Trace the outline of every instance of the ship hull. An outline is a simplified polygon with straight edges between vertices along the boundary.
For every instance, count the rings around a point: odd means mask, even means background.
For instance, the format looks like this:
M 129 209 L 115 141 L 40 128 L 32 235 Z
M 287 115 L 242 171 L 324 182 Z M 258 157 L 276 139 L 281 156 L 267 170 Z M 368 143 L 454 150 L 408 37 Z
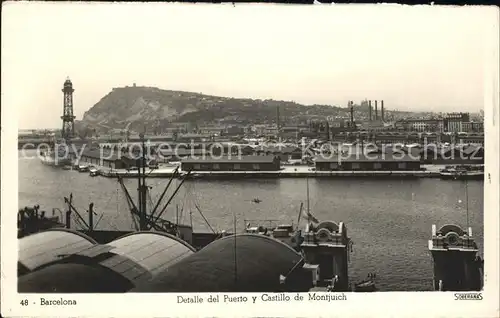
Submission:
M 463 173 L 459 174 L 453 173 L 441 173 L 440 175 L 441 179 L 448 180 L 484 180 L 484 173 L 482 172 L 480 173 Z

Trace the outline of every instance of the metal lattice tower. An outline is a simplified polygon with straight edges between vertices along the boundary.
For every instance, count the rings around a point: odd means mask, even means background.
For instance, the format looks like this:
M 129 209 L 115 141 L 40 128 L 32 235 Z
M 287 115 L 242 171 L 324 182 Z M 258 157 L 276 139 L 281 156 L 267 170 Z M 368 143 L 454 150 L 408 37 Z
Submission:
M 62 138 L 65 140 L 71 140 L 74 136 L 74 121 L 75 117 L 73 114 L 73 96 L 74 88 L 73 90 L 71 79 L 70 81 L 69 76 L 64 83 L 62 91 L 64 93 L 63 110 L 63 114 L 60 118 L 63 120 L 62 133 Z

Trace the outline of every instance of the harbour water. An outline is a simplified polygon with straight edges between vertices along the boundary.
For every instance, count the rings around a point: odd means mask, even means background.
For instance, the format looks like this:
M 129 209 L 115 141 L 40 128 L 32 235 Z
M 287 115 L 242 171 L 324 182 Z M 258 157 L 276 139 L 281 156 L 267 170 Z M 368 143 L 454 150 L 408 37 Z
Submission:
M 431 235 L 431 226 L 435 223 L 439 227 L 450 222 L 465 228 L 467 224 L 466 182 L 462 181 L 451 181 L 425 178 L 402 180 L 347 179 L 309 179 L 311 213 L 320 220 L 342 221 L 346 223 L 349 235 L 354 242 L 349 271 L 350 281 L 358 281 L 365 278 L 368 273 L 373 272 L 377 274 L 377 287 L 382 291 L 419 291 L 432 290 L 432 263 L 427 242 Z M 245 227 L 244 219 L 275 219 L 285 223 L 296 223 L 301 202 L 306 206 L 306 179 L 286 179 L 238 180 L 224 181 L 192 180 L 186 181 L 162 217 L 171 220 L 179 219 L 183 224 L 192 222 L 196 231 L 211 231 L 195 207 L 200 208 L 212 227 L 218 230 L 234 231 L 234 216 L 239 232 Z M 29 159 L 19 156 L 19 207 L 38 205 L 50 215 L 53 207 L 64 210 L 64 197 L 72 193 L 75 207 L 83 213 L 93 201 L 98 220 L 103 215 L 96 228 L 128 230 L 134 227 L 122 189 L 116 179 L 90 177 L 88 173 L 81 173 L 54 168 L 42 164 L 38 158 Z M 467 181 L 469 222 L 482 255 L 483 245 L 483 181 Z M 169 179 L 148 179 L 152 202 L 156 202 Z M 137 198 L 137 185 L 135 180 L 125 179 L 125 183 L 133 198 Z M 167 199 L 180 181 L 175 179 L 167 194 Z M 253 202 L 253 198 L 260 198 L 260 203 Z M 180 211 L 176 217 L 176 205 Z

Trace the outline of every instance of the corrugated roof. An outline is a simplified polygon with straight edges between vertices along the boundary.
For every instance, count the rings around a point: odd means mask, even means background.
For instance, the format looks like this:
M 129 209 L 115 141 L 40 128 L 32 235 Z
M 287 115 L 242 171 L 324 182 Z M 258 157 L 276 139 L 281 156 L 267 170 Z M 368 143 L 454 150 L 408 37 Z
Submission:
M 59 228 L 41 232 L 24 237 L 18 240 L 19 247 L 18 262 L 27 270 L 32 271 L 51 262 L 60 260 L 65 256 L 76 253 L 89 248 L 97 244 L 93 239 L 79 232 Z
M 22 284 L 24 292 L 33 291 L 42 292 L 48 290 L 57 289 L 63 292 L 99 292 L 102 288 L 99 276 L 114 276 L 114 280 L 125 282 L 128 289 L 118 291 L 123 293 L 140 282 L 154 279 L 156 275 L 165 271 L 169 267 L 194 253 L 195 249 L 185 242 L 178 238 L 165 233 L 149 232 L 136 232 L 128 234 L 105 245 L 91 244 L 85 248 L 63 249 L 60 242 L 44 241 L 44 248 L 42 252 L 45 258 L 43 264 L 45 266 L 23 276 L 31 276 Z M 87 281 L 89 286 L 71 287 L 65 282 L 80 279 L 93 279 L 98 281 Z M 57 268 L 61 271 L 56 278 L 53 268 Z M 53 283 L 44 276 L 52 277 Z M 42 271 L 41 275 L 32 275 Z M 62 254 L 64 258 L 57 257 Z M 20 266 L 25 265 L 23 261 Z M 61 283 L 56 281 L 61 279 Z
M 387 153 L 366 154 L 358 153 L 347 155 L 342 156 L 334 155 L 329 156 L 327 155 L 320 155 L 316 157 L 316 162 L 378 162 L 383 161 L 390 162 L 388 161 L 397 162 L 412 162 L 419 161 L 419 158 L 415 158 L 415 156 L 410 156 L 407 154 L 401 152 Z
M 282 290 L 280 283 L 280 275 L 289 276 L 303 264 L 303 257 L 287 245 L 279 241 L 262 235 L 241 234 L 227 237 L 215 241 L 196 253 L 171 266 L 156 278 L 130 291 L 133 292 L 273 292 Z
M 104 267 L 98 265 L 67 263 L 62 263 L 49 266 L 18 278 L 18 292 L 21 293 L 122 293 L 127 291 L 134 287 L 132 283 L 123 277 Z
M 194 253 L 195 249 L 185 242 L 176 237 L 165 233 L 157 232 L 136 232 L 124 236 L 113 241 L 106 245 L 111 247 L 110 252 L 114 254 L 123 256 L 133 261 L 148 271 L 153 277 L 164 270 L 168 267 L 180 261 L 186 257 Z M 101 264 L 113 268 L 116 264 L 108 260 Z M 133 278 L 134 281 L 139 278 L 138 276 Z
M 270 163 L 274 162 L 275 156 L 240 156 L 236 155 L 234 156 L 222 156 L 224 157 L 216 156 L 207 156 L 196 158 L 186 158 L 182 160 L 182 163 Z

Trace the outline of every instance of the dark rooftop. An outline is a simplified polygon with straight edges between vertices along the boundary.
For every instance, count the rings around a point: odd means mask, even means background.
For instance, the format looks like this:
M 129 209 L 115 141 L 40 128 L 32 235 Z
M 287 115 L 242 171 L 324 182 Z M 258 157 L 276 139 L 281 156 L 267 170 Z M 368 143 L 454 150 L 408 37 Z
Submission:
M 419 161 L 419 159 L 402 152 L 393 153 L 380 153 L 364 154 L 360 153 L 348 154 L 342 156 L 334 155 L 318 155 L 316 158 L 316 162 L 379 162 L 383 161 L 388 162 L 388 161 L 405 162 L 410 162 Z
M 289 276 L 303 264 L 303 258 L 289 246 L 279 241 L 262 235 L 241 234 L 226 237 L 215 241 L 196 253 L 171 266 L 156 278 L 130 291 L 135 292 L 269 292 L 282 291 L 283 287 L 280 283 L 280 275 Z
M 190 157 L 192 158 L 186 158 L 182 160 L 182 163 L 271 163 L 275 161 L 275 156 L 246 156 L 242 155 L 242 156 L 237 155 L 231 156 L 212 156 L 209 155 L 197 158 Z
M 86 236 L 77 232 L 51 230 L 20 239 L 21 243 L 19 269 L 24 279 L 19 281 L 19 292 L 26 292 L 126 292 L 140 283 L 153 279 L 160 273 L 164 273 L 169 267 L 194 253 L 195 249 L 185 242 L 176 237 L 161 232 L 136 232 L 128 234 L 104 245 L 100 245 L 86 239 Z M 73 286 L 70 281 L 76 282 Z M 32 253 L 36 256 L 29 257 Z
M 132 283 L 123 277 L 104 267 L 98 265 L 71 263 L 62 263 L 49 266 L 18 278 L 18 293 L 106 293 L 122 293 L 127 291 L 134 287 Z

